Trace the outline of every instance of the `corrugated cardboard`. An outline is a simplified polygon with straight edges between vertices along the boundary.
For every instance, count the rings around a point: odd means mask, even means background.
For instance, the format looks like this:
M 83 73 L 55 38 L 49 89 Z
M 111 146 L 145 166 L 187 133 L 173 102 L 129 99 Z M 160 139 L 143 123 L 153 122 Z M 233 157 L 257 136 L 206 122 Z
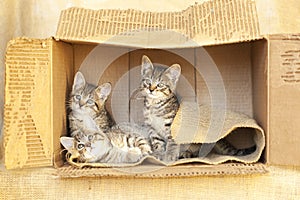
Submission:
M 194 46 L 212 44 L 219 44 L 251 40 L 261 38 L 256 10 L 254 1 L 248 0 L 231 0 L 229 1 L 209 1 L 199 4 L 195 4 L 179 12 L 156 12 L 133 10 L 134 9 L 122 10 L 105 9 L 99 10 L 91 10 L 79 8 L 71 8 L 62 12 L 56 35 L 59 39 L 72 41 L 76 40 L 90 42 L 104 42 L 108 44 L 112 44 L 139 47 L 173 48 Z
M 6 56 L 6 66 L 5 111 L 4 121 L 5 125 L 4 129 L 5 135 L 4 141 L 5 151 L 10 153 L 5 155 L 7 166 L 23 167 L 42 166 L 47 166 L 52 164 L 53 147 L 52 146 L 53 136 L 52 132 L 51 120 L 51 57 L 52 39 L 39 40 L 19 39 L 10 41 Z
M 199 103 L 223 105 L 222 98 L 217 92 L 212 100 L 210 90 L 224 87 L 218 82 L 214 82 L 209 69 L 202 71 L 206 76 L 195 71 L 193 67 L 216 64 L 224 83 L 226 108 L 252 116 L 266 133 L 266 152 L 260 159 L 265 163 L 290 164 L 300 164 L 300 160 L 296 155 L 299 139 L 297 135 L 299 117 L 295 111 L 293 116 L 289 116 L 292 109 L 297 110 L 300 106 L 294 95 L 299 90 L 297 79 L 297 68 L 293 71 L 294 79 L 286 66 L 297 66 L 297 52 L 299 51 L 298 36 L 290 37 L 272 37 L 260 35 L 254 1 L 231 0 L 233 1 L 213 1 L 194 5 L 180 12 L 167 12 L 159 13 L 134 10 L 101 10 L 97 11 L 74 8 L 62 12 L 57 32 L 56 39 L 35 39 L 19 38 L 11 41 L 8 46 L 6 60 L 5 127 L 5 162 L 7 168 L 16 168 L 40 166 L 62 165 L 61 148 L 59 142 L 59 137 L 67 134 L 66 121 L 65 100 L 70 90 L 75 72 L 80 69 L 87 77 L 87 81 L 95 84 L 110 81 L 114 86 L 115 91 L 112 95 L 109 109 L 115 117 L 117 121 L 125 121 L 131 118 L 139 118 L 128 111 L 127 107 L 115 103 L 114 99 L 122 96 L 127 103 L 134 88 L 130 78 L 137 76 L 135 67 L 140 65 L 141 55 L 146 54 L 155 62 L 167 65 L 178 62 L 183 68 L 183 76 L 196 92 L 194 94 L 188 93 L 179 85 L 178 91 L 185 99 L 197 99 Z M 115 173 L 114 169 L 98 169 L 99 171 L 85 169 L 87 177 L 93 174 Z M 179 168 L 189 175 L 196 175 L 199 165 L 194 166 L 192 171 L 189 166 Z M 78 176 L 83 171 L 67 168 L 60 171 L 65 176 L 72 171 Z M 261 172 L 261 163 L 251 165 L 250 173 Z M 225 170 L 219 166 L 204 166 L 218 174 Z M 278 110 L 282 111 L 282 105 L 286 108 L 285 119 L 277 117 Z M 170 171 L 166 170 L 159 176 L 171 176 L 175 167 Z M 245 165 L 241 164 L 232 170 L 238 173 Z M 294 60 L 285 60 L 291 53 Z M 281 124 L 282 129 L 274 128 L 277 123 Z M 292 104 L 283 103 L 287 97 Z M 211 58 L 203 57 L 203 50 Z M 129 84 L 118 84 L 121 79 Z M 281 55 L 281 62 L 278 62 L 277 54 Z M 283 100 L 281 104 L 276 103 L 278 98 Z M 115 115 L 116 110 L 124 114 Z M 278 63 L 282 64 L 278 73 Z M 280 153 L 287 152 L 287 156 Z
M 300 159 L 297 152 L 299 152 L 300 148 L 299 144 L 300 140 L 299 131 L 299 124 L 300 116 L 299 112 L 300 108 L 300 101 L 299 103 L 300 94 L 300 34 L 292 34 L 288 35 L 276 35 L 270 36 L 271 41 L 269 45 L 270 46 L 269 59 L 270 64 L 269 71 L 269 142 L 269 146 L 268 151 L 270 163 L 292 165 L 300 165 Z

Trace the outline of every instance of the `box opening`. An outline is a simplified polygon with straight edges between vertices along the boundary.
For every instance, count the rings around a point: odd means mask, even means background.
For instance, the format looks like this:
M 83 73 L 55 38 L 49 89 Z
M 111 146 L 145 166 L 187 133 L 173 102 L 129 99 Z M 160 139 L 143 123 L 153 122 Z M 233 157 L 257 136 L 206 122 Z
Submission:
M 62 82 L 66 84 L 54 85 L 58 89 L 53 89 L 53 102 L 59 96 L 66 99 L 70 93 L 75 73 L 79 70 L 85 75 L 87 82 L 97 85 L 105 82 L 109 82 L 113 85 L 113 90 L 111 95 L 107 102 L 107 108 L 117 122 L 121 122 L 132 121 L 136 122 L 142 120 L 141 107 L 141 102 L 131 101 L 130 96 L 139 84 L 140 78 L 140 67 L 142 55 L 146 55 L 155 63 L 169 66 L 175 63 L 181 64 L 182 70 L 182 75 L 177 87 L 177 92 L 179 99 L 187 101 L 195 101 L 199 104 L 219 106 L 223 106 L 232 111 L 242 113 L 256 120 L 267 134 L 267 87 L 266 83 L 267 53 L 267 40 L 261 39 L 262 40 L 229 44 L 190 48 L 170 49 L 136 49 L 127 47 L 98 44 L 81 44 L 77 42 L 73 44 L 55 41 L 71 51 L 59 51 L 66 54 L 62 57 L 73 57 L 73 63 L 67 62 L 65 66 L 59 63 L 59 67 L 54 66 L 52 67 L 64 72 L 64 77 L 59 77 L 58 82 Z M 53 110 L 53 123 L 58 125 L 54 132 L 53 142 L 57 144 L 54 147 L 54 162 L 56 166 L 62 166 L 61 148 L 59 142 L 59 137 L 67 133 L 67 123 L 61 119 L 66 117 L 65 109 L 60 109 L 65 106 L 64 101 L 60 101 L 59 112 L 54 105 Z M 243 139 L 229 136 L 229 139 L 234 142 L 240 140 L 236 145 L 249 142 L 249 134 L 244 134 Z M 268 156 L 266 151 L 261 157 L 259 162 L 264 164 Z M 220 88 L 225 91 L 219 92 Z M 53 80 L 57 79 L 53 75 Z M 196 165 L 204 165 L 199 163 Z

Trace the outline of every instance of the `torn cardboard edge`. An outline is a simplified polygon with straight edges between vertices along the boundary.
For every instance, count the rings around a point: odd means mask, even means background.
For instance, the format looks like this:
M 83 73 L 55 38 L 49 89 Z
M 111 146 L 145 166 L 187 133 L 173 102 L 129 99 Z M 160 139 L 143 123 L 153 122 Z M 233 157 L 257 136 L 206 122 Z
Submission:
M 95 10 L 80 8 L 70 8 L 62 11 L 61 14 L 56 34 L 56 38 L 61 40 L 74 42 L 79 41 L 102 43 L 117 45 L 132 46 L 144 48 L 168 48 L 189 47 L 247 41 L 261 38 L 255 2 L 251 0 L 236 0 L 224 1 L 212 0 L 201 3 L 196 3 L 179 12 L 160 12 L 142 11 L 131 9 L 126 10 L 110 9 L 105 9 Z M 158 36 L 161 40 L 156 40 Z
M 180 103 L 180 108 L 172 125 L 172 132 L 174 139 L 178 144 L 195 143 L 213 143 L 231 134 L 236 134 L 244 129 L 238 129 L 243 128 L 253 129 L 253 141 L 256 146 L 256 150 L 251 154 L 243 156 L 238 156 L 222 155 L 211 152 L 207 153 L 204 157 L 191 158 L 185 159 L 180 159 L 174 162 L 167 163 L 159 160 L 152 156 L 147 156 L 135 163 L 122 163 L 118 164 L 104 163 L 82 163 L 74 162 L 71 157 L 67 157 L 67 162 L 71 165 L 79 168 L 88 167 L 102 168 L 109 167 L 129 167 L 147 164 L 149 163 L 160 166 L 173 166 L 191 163 L 201 163 L 215 165 L 231 161 L 235 161 L 247 164 L 258 162 L 265 146 L 265 137 L 263 129 L 257 125 L 256 121 L 243 114 L 240 114 L 232 111 L 216 108 L 211 109 L 211 106 L 199 106 L 195 103 L 188 102 Z M 211 122 L 215 122 L 215 125 L 211 125 Z M 222 113 L 224 114 L 224 118 L 222 118 Z M 197 119 L 195 115 L 199 115 Z M 206 152 L 206 149 L 202 150 Z M 196 110 L 198 107 L 199 111 Z

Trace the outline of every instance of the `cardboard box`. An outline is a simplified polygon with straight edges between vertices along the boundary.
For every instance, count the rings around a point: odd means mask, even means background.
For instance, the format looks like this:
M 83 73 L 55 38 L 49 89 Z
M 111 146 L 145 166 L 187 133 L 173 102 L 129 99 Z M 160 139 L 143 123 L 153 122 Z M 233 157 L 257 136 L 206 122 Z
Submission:
M 297 96 L 299 96 L 299 35 L 260 35 L 255 5 L 252 1 L 235 0 L 225 3 L 214 1 L 194 5 L 180 12 L 144 12 L 136 10 L 89 10 L 78 8 L 72 8 L 62 12 L 55 38 L 39 39 L 18 38 L 11 41 L 8 45 L 6 57 L 6 73 L 4 131 L 5 163 L 7 169 L 31 167 L 56 166 L 60 175 L 67 177 L 108 175 L 113 176 L 148 176 L 152 177 L 204 175 L 211 174 L 228 174 L 261 173 L 266 172 L 265 164 L 277 164 L 300 165 L 300 160 L 298 155 L 300 138 L 297 134 L 300 115 L 296 112 L 300 105 Z M 108 106 L 117 121 L 127 121 L 131 118 L 139 118 L 136 112 L 132 112 L 118 101 L 120 96 L 127 103 L 139 77 L 135 67 L 139 65 L 143 54 L 149 56 L 153 62 L 168 65 L 178 62 L 182 67 L 182 75 L 194 93 L 179 84 L 178 92 L 184 99 L 195 99 L 202 104 L 225 104 L 228 109 L 253 117 L 266 133 L 266 150 L 257 163 L 253 164 L 228 163 L 217 165 L 190 164 L 168 167 L 154 166 L 137 166 L 133 168 L 93 168 L 75 169 L 69 166 L 64 166 L 59 137 L 67 134 L 66 111 L 65 102 L 70 91 L 75 73 L 79 70 L 85 74 L 87 81 L 96 84 L 110 81 L 115 88 Z M 193 67 L 209 66 L 213 63 L 223 82 L 215 81 L 216 74 L 206 70 L 207 77 L 200 73 Z M 225 90 L 225 98 L 215 93 L 211 99 L 212 91 L 217 91 L 222 86 Z M 203 52 L 209 56 L 203 58 Z

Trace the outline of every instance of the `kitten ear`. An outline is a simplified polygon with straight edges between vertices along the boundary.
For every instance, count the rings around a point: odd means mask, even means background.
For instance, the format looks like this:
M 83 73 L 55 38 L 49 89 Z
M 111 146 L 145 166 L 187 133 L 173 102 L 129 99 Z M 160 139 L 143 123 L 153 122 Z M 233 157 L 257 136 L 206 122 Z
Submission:
M 73 87 L 73 91 L 80 89 L 83 89 L 86 83 L 85 79 L 82 73 L 78 71 L 75 76 L 74 79 Z
M 66 149 L 69 151 L 73 148 L 74 140 L 74 138 L 72 137 L 66 137 L 64 136 L 60 138 L 60 142 L 64 147 Z
M 109 83 L 105 83 L 99 86 L 95 89 L 96 93 L 97 94 L 99 98 L 106 100 L 111 92 L 111 84 Z
M 178 81 L 181 74 L 181 68 L 179 64 L 174 64 L 170 66 L 170 67 L 165 70 L 164 75 L 164 76 L 168 77 L 168 79 L 174 84 L 172 85 L 176 85 L 177 81 Z
M 142 77 L 149 76 L 151 74 L 152 74 L 154 68 L 152 63 L 150 59 L 145 55 L 143 55 L 142 60 L 142 66 L 141 71 Z

